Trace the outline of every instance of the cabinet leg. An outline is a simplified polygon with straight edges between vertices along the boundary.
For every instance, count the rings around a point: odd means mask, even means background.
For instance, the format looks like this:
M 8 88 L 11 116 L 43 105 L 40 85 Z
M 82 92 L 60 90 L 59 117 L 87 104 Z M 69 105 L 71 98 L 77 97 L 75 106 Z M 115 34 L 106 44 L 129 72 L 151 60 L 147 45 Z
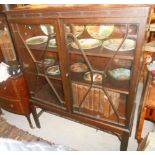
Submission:
M 34 129 L 34 128 L 31 121 L 30 116 L 31 115 L 27 115 L 26 117 L 31 128 Z
M 35 123 L 38 128 L 41 128 L 40 124 L 36 110 L 37 109 L 33 106 L 30 108 L 32 109 L 32 113 Z
M 120 148 L 121 151 L 127 151 L 128 144 L 129 136 L 129 135 L 124 134 L 121 139 L 121 143 Z
M 0 115 L 4 114 L 3 113 L 0 107 Z

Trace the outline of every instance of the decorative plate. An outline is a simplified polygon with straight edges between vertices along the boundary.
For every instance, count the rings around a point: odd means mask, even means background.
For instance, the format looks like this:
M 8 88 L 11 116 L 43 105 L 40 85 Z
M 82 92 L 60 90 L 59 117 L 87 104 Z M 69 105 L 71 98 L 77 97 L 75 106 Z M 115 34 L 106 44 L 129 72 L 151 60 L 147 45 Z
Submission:
M 43 63 L 47 66 L 51 66 L 54 65 L 55 61 L 55 59 L 51 58 L 46 58 L 48 59 L 44 59 Z
M 111 77 L 117 80 L 130 80 L 130 69 L 122 68 L 115 68 L 117 69 L 109 70 L 108 72 Z
M 49 34 L 48 31 L 48 25 L 44 24 L 46 25 L 40 25 L 40 27 L 44 34 L 48 35 Z M 54 32 L 54 26 L 53 25 L 49 25 L 50 31 L 52 35 Z
M 101 82 L 102 80 L 102 75 L 98 73 L 93 73 L 93 80 L 92 81 L 95 82 Z M 91 82 L 91 76 L 91 72 L 86 72 L 84 75 L 84 79 L 87 81 Z
M 82 49 L 90 49 L 95 48 L 101 46 L 102 42 L 100 40 L 94 39 L 88 38 L 90 39 L 80 39 L 78 40 L 80 45 Z M 72 45 L 71 46 L 76 49 L 80 49 L 79 48 L 75 42 L 74 42 L 70 44 Z
M 81 62 L 79 62 L 72 64 L 70 67 L 71 71 L 76 72 L 85 72 L 89 69 L 88 68 L 86 64 Z
M 56 43 L 56 39 L 50 39 L 48 47 L 55 48 L 57 47 Z
M 60 75 L 60 70 L 59 65 L 55 65 L 55 66 L 48 67 L 47 69 L 47 73 L 50 75 Z
M 109 26 L 105 25 L 90 25 L 86 26 L 87 31 L 91 37 L 92 36 L 93 38 L 100 39 L 104 39 L 111 35 L 114 29 L 114 26 L 112 25 Z
M 81 35 L 84 31 L 84 28 L 86 28 L 82 25 L 73 25 L 72 28 L 73 32 L 72 32 L 70 27 L 68 26 L 65 27 L 66 31 L 66 33 L 72 33 L 77 37 Z
M 26 40 L 26 44 L 31 45 L 38 45 L 46 42 L 48 38 L 47 36 L 36 36 L 34 37 L 29 38 Z
M 112 51 L 116 51 L 121 43 L 122 39 L 110 39 L 103 42 L 103 47 L 107 49 Z M 126 51 L 133 50 L 134 49 L 136 44 L 135 41 L 135 40 L 130 39 L 126 39 L 119 50 L 120 51 Z

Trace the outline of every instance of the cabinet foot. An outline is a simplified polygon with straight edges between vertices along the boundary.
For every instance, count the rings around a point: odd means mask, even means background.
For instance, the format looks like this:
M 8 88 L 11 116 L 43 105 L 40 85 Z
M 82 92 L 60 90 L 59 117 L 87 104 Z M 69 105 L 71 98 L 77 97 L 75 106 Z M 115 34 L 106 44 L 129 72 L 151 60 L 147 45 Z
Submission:
M 129 135 L 123 135 L 121 139 L 121 143 L 120 148 L 121 151 L 127 151 L 128 144 L 129 136 Z
M 0 107 L 0 115 L 4 114 L 3 113 Z
M 27 115 L 26 117 L 28 121 L 29 125 L 33 130 L 34 128 L 32 124 L 30 117 L 30 115 Z
M 35 123 L 38 128 L 41 128 L 40 124 L 36 110 L 37 109 L 33 106 L 30 108 L 32 109 L 32 113 Z

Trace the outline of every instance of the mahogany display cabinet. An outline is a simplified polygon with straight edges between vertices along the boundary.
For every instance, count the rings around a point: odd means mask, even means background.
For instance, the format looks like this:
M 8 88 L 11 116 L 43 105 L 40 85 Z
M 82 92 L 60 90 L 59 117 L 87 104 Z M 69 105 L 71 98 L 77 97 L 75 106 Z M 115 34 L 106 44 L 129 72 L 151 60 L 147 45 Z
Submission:
M 142 50 L 145 39 L 145 32 L 150 10 L 150 6 L 106 5 L 54 5 L 52 6 L 46 6 L 38 7 L 28 6 L 16 9 L 6 12 L 7 18 L 11 28 L 20 63 L 29 88 L 32 111 L 37 127 L 40 127 L 39 117 L 41 112 L 37 113 L 35 108 L 40 108 L 44 110 L 66 118 L 71 119 L 116 135 L 121 140 L 120 150 L 127 150 L 128 142 L 131 133 L 136 103 L 135 100 L 143 59 L 143 52 Z

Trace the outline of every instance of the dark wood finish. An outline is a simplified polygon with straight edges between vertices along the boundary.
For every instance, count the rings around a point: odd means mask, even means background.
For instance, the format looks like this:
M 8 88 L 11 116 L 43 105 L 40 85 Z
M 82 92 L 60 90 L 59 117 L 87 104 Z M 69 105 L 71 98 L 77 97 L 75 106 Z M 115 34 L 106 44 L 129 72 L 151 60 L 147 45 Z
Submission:
M 41 128 L 40 123 L 38 117 L 38 113 L 37 115 L 36 109 L 33 105 L 31 109 L 32 109 L 32 114 L 34 118 L 35 123 L 38 128 Z
M 127 149 L 129 137 L 129 135 L 125 134 L 123 134 L 121 143 L 120 148 L 121 151 L 126 151 Z
M 35 8 L 30 6 L 26 6 L 23 8 L 16 9 L 6 12 L 5 12 L 11 28 L 20 63 L 25 77 L 26 78 L 31 96 L 30 97 L 32 111 L 37 127 L 40 127 L 39 117 L 36 111 L 37 107 L 49 112 L 69 118 L 117 135 L 121 141 L 120 150 L 127 150 L 128 140 L 132 129 L 135 107 L 135 96 L 142 66 L 142 59 L 143 53 L 142 48 L 145 38 L 145 28 L 147 23 L 150 7 L 142 5 L 137 6 L 123 5 L 55 5 L 53 6 L 44 6 Z M 115 28 L 114 32 L 109 38 L 118 38 L 122 37 L 126 39 L 128 33 L 136 42 L 136 47 L 134 50 L 126 52 L 118 52 L 119 48 L 115 53 L 107 50 L 100 47 L 85 52 L 81 47 L 80 50 L 75 50 L 68 45 L 67 36 L 68 35 L 65 31 L 65 25 L 82 24 L 86 25 L 89 24 L 114 24 Z M 33 36 L 44 35 L 40 30 L 40 24 L 52 24 L 55 32 L 52 37 L 56 38 L 57 48 L 51 48 L 47 47 L 47 43 L 36 46 L 30 46 L 26 44 L 25 40 Z M 83 80 L 83 75 L 70 72 L 70 65 L 73 63 L 79 61 L 85 62 L 88 66 L 90 71 L 103 73 L 106 74 L 106 78 L 104 82 L 97 84 Z M 40 62 L 46 57 L 53 58 L 57 60 L 56 64 L 60 65 L 61 75 L 53 77 L 47 74 L 44 64 L 41 73 L 38 69 L 38 61 Z M 131 68 L 131 79 L 128 81 L 118 81 L 108 77 L 107 70 L 120 67 Z M 108 106 L 106 106 L 107 110 L 112 108 L 113 112 L 111 114 L 107 112 L 107 117 L 99 115 L 100 114 L 91 108 L 101 104 L 96 103 L 99 95 L 95 94 L 102 91 L 106 94 L 101 96 L 100 101 L 108 98 Z M 77 96 L 82 97 L 81 93 L 84 93 L 84 87 L 88 87 L 90 91 L 89 103 L 92 107 L 87 108 L 75 106 L 74 101 Z M 120 94 L 119 101 L 119 106 L 115 108 L 110 95 L 107 91 L 112 91 Z M 126 32 L 115 31 L 119 26 L 125 24 L 126 26 Z M 79 85 L 79 89 L 78 93 L 72 91 L 72 84 L 75 83 Z M 130 24 L 134 25 L 137 29 L 132 35 L 128 30 L 128 26 L 130 29 Z M 90 35 L 86 31 L 78 38 L 86 38 Z M 87 98 L 88 93 L 85 93 L 83 101 Z M 73 37 L 74 41 L 78 43 L 77 39 Z M 49 29 L 46 31 L 50 32 Z M 95 102 L 95 97 L 97 97 Z
M 146 120 L 155 121 L 155 86 L 152 81 L 152 77 L 150 73 L 149 72 L 147 79 L 146 85 L 144 90 L 143 92 L 143 96 L 144 96 L 141 101 L 141 104 L 139 108 L 139 114 L 136 133 L 136 138 L 138 141 L 139 142 L 143 139 L 141 135 L 143 130 L 144 121 Z
M 3 114 L 2 110 L 0 108 L 0 115 Z
M 31 128 L 33 129 L 34 128 L 30 118 L 30 115 L 26 115 L 27 121 L 28 121 Z

